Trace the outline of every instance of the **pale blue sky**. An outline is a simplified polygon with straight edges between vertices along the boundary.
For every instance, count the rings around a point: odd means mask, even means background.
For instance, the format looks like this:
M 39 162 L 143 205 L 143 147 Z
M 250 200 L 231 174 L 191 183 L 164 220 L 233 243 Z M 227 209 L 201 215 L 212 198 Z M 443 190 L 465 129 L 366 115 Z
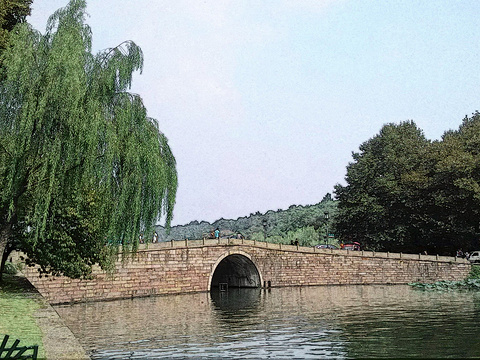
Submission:
M 480 29 L 477 18 L 480 13 L 480 1 L 425 1 L 278 0 L 274 1 L 210 0 L 89 0 L 87 10 L 90 15 L 86 22 L 92 27 L 94 51 L 114 46 L 125 40 L 134 40 L 144 50 L 145 64 L 143 74 L 135 77 L 132 91 L 141 95 L 151 117 L 156 118 L 176 157 L 179 176 L 179 186 L 173 224 L 183 224 L 195 220 L 213 221 L 222 218 L 235 218 L 259 211 L 284 209 L 293 204 L 312 204 L 317 202 L 338 183 L 344 183 L 346 167 L 361 143 L 376 135 L 384 123 L 414 120 L 429 139 L 438 139 L 445 130 L 458 128 L 464 116 L 480 109 L 477 89 L 480 83 Z M 43 33 L 48 15 L 66 4 L 67 0 L 34 0 L 30 23 Z

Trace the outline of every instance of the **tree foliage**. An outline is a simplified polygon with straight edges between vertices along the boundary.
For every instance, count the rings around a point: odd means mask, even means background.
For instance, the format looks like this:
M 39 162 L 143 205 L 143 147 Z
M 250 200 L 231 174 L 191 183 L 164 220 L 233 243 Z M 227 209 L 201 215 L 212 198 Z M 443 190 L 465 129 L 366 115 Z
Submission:
M 3 54 L 2 80 L 0 87 L 0 253 L 6 253 L 14 248 L 21 250 L 44 271 L 75 277 L 88 275 L 94 262 L 106 265 L 105 245 L 113 240 L 128 249 L 136 248 L 139 233 L 151 230 L 154 224 L 163 214 L 168 227 L 171 221 L 177 185 L 176 164 L 166 138 L 159 130 L 156 121 L 148 117 L 140 96 L 126 92 L 131 84 L 133 71 L 142 70 L 143 56 L 141 49 L 132 42 L 128 41 L 94 55 L 91 51 L 91 30 L 84 22 L 86 4 L 84 0 L 73 0 L 64 8 L 59 10 L 50 17 L 45 34 L 41 34 L 26 24 L 18 25 L 11 34 L 10 46 Z
M 301 246 L 312 246 L 326 240 L 327 222 L 325 218 L 325 211 L 332 217 L 336 214 L 336 202 L 332 199 L 331 194 L 326 194 L 322 201 L 313 205 L 292 205 L 286 210 L 279 209 L 276 211 L 270 210 L 263 214 L 259 212 L 235 219 L 220 219 L 212 223 L 193 221 L 189 224 L 174 226 L 168 234 L 162 226 L 156 226 L 160 241 L 191 239 L 200 239 L 204 236 L 208 236 L 214 229 L 219 228 L 222 236 L 234 236 L 240 233 L 247 239 L 263 241 L 266 235 L 266 242 L 289 244 L 297 238 Z M 329 232 L 334 233 L 333 227 L 329 225 Z M 262 225 L 265 219 L 267 228 Z
M 480 116 L 477 112 L 470 118 L 466 118 L 458 130 L 445 133 L 441 141 L 431 142 L 425 138 L 422 131 L 411 121 L 385 125 L 377 135 L 360 146 L 360 152 L 352 154 L 354 161 L 347 167 L 346 186 L 337 185 L 335 191 L 339 203 L 335 224 L 342 239 L 354 239 L 373 250 L 416 252 L 425 251 L 442 254 L 450 254 L 459 248 L 470 249 L 478 245 L 480 197 L 480 145 Z
M 435 240 L 437 246 L 443 249 L 451 248 L 453 243 L 459 248 L 473 250 L 479 247 L 480 224 L 479 220 L 480 210 L 480 115 L 477 111 L 471 118 L 465 117 L 458 130 L 446 132 L 440 141 L 435 143 L 432 152 L 432 168 L 430 181 L 427 189 L 430 196 L 431 223 L 428 228 Z
M 19 23 L 23 23 L 28 15 L 30 15 L 31 9 L 30 7 L 33 0 L 2 0 L 0 3 L 0 52 L 7 47 L 9 35 L 9 32 L 13 30 L 14 26 Z

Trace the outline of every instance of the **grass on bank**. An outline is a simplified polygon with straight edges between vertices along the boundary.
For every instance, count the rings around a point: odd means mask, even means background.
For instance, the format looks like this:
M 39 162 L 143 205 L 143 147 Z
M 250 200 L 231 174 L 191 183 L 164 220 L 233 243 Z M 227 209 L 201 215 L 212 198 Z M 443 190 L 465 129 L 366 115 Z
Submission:
M 0 285 L 0 342 L 5 334 L 10 336 L 8 344 L 11 345 L 16 338 L 20 340 L 19 346 L 28 346 L 39 345 L 38 359 L 45 358 L 42 339 L 42 332 L 36 322 L 35 313 L 42 305 L 37 299 L 35 290 L 29 282 L 23 277 L 7 274 L 3 274 L 3 281 Z
M 473 290 L 480 291 L 480 265 L 472 265 L 471 270 L 468 276 L 465 280 L 459 281 L 440 281 L 433 283 L 419 283 L 421 282 L 410 283 L 409 285 L 417 289 L 429 291 L 441 291 L 464 290 Z

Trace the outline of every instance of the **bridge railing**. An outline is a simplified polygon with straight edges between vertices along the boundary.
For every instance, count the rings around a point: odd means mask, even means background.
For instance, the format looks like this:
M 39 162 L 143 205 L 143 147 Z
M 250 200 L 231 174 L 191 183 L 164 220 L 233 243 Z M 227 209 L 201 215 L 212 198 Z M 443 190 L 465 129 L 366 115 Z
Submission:
M 188 239 L 182 240 L 175 240 L 150 244 L 141 244 L 139 250 L 154 249 L 179 248 L 192 247 L 215 246 L 223 245 L 224 246 L 232 246 L 239 245 L 252 246 L 276 250 L 291 251 L 307 253 L 315 253 L 328 254 L 342 256 L 372 257 L 377 258 L 405 259 L 431 261 L 469 263 L 467 259 L 456 257 L 419 254 L 382 252 L 368 251 L 363 250 L 357 251 L 338 249 L 319 249 L 315 247 L 306 247 L 286 244 L 274 243 L 244 239 L 235 239 L 222 238 L 218 239 L 199 239 L 192 240 Z

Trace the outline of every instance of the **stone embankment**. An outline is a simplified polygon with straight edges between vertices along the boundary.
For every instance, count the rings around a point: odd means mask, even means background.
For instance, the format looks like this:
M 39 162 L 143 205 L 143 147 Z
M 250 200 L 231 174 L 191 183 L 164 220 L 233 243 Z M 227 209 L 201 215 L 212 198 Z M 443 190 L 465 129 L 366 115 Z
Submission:
M 24 346 L 39 345 L 39 356 L 51 360 L 86 360 L 90 358 L 79 342 L 55 310 L 23 276 L 19 276 L 3 275 L 8 278 L 8 284 L 0 284 L 0 291 L 2 297 L 9 300 L 9 304 L 5 304 L 6 308 L 0 308 L 0 339 L 3 339 L 4 334 L 10 335 L 10 345 L 16 339 L 21 339 L 20 345 Z M 36 341 L 29 343 L 27 339 L 31 339 L 32 331 L 36 333 L 37 329 L 41 335 L 41 343 Z M 3 289 L 1 285 L 5 285 Z M 18 311 L 22 309 L 26 311 Z

